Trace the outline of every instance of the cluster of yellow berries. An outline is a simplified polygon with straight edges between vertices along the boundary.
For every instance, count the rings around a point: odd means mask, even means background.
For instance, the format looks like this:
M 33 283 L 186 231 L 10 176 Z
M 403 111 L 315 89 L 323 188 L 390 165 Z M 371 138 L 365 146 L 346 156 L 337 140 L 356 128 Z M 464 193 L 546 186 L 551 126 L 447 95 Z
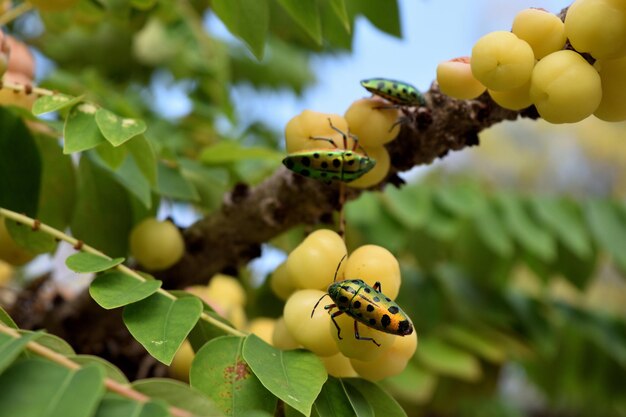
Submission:
M 604 121 L 621 121 L 626 119 L 626 0 L 576 0 L 568 10 L 564 22 L 557 16 L 542 9 L 527 9 L 518 13 L 514 20 L 511 32 L 501 31 L 492 32 L 479 39 L 473 47 L 471 58 L 461 58 L 441 63 L 437 69 L 437 78 L 441 91 L 451 96 L 462 99 L 473 99 L 487 90 L 494 101 L 504 108 L 518 110 L 534 105 L 542 118 L 551 123 L 570 123 L 582 120 L 593 114 Z M 567 39 L 575 50 L 564 49 Z M 589 54 L 586 60 L 582 53 Z
M 345 149 L 342 135 L 331 127 L 331 125 L 343 132 L 357 137 L 359 146 L 354 150 L 358 153 L 366 152 L 369 157 L 375 160 L 376 164 L 373 169 L 361 177 L 347 184 L 353 187 L 360 188 L 370 187 L 377 184 L 385 178 L 388 173 L 390 165 L 389 153 L 383 145 L 395 139 L 401 127 L 396 123 L 400 115 L 399 109 L 390 108 L 388 103 L 375 98 L 364 98 L 354 102 L 348 109 L 343 117 L 337 114 L 329 114 L 306 110 L 291 119 L 285 127 L 286 150 L 288 154 L 301 151 L 321 149 Z M 354 141 L 353 137 L 348 137 L 346 149 L 353 149 Z M 333 143 L 326 141 L 311 139 L 313 138 L 326 138 L 331 139 Z
M 303 347 L 317 354 L 323 361 L 329 374 L 338 377 L 352 377 L 359 376 L 371 380 L 378 380 L 398 374 L 405 368 L 417 348 L 417 336 L 415 332 L 407 336 L 399 336 L 387 333 L 359 324 L 360 338 L 374 338 L 380 347 L 368 340 L 356 340 L 354 333 L 354 319 L 345 314 L 334 317 L 341 330 L 341 339 L 328 311 L 323 306 L 333 303 L 329 298 L 314 310 L 314 306 L 326 292 L 336 274 L 336 281 L 359 278 L 372 287 L 378 280 L 384 294 L 392 300 L 398 295 L 401 281 L 399 264 L 393 255 L 383 247 L 372 245 L 361 246 L 351 253 L 346 261 L 347 250 L 343 239 L 334 231 L 323 229 L 312 233 L 291 252 L 285 262 L 279 266 L 270 278 L 270 286 L 277 296 L 286 301 L 282 317 L 276 321 L 271 342 L 276 348 L 289 349 Z

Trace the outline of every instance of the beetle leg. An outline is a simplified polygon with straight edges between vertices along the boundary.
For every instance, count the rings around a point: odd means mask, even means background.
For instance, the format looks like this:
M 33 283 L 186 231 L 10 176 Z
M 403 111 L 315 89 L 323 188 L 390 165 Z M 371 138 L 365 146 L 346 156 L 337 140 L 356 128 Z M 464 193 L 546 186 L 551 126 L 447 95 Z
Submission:
M 319 140 L 328 142 L 334 146 L 335 148 L 339 148 L 337 146 L 332 139 L 323 137 L 314 137 L 310 136 L 309 139 L 314 140 Z
M 336 317 L 344 313 L 344 311 L 340 310 L 337 311 L 331 314 L 330 311 L 332 308 L 337 307 L 336 304 L 331 304 L 324 307 L 328 312 L 330 315 L 331 319 L 333 323 L 337 329 L 337 335 L 339 340 L 343 339 L 340 335 L 341 329 L 335 319 L 335 317 Z
M 375 290 L 382 293 L 381 286 L 380 282 L 378 281 L 374 283 L 373 289 Z
M 356 339 L 359 340 L 368 341 L 372 341 L 375 345 L 379 347 L 381 346 L 374 338 L 368 337 L 362 337 L 359 335 L 358 328 L 358 323 L 355 319 L 354 324 L 354 334 Z

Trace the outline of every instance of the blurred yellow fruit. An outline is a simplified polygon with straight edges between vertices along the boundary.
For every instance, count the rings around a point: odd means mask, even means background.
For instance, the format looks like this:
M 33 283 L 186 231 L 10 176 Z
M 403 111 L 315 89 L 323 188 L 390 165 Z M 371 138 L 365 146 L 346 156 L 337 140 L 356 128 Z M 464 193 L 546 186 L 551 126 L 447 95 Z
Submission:
M 350 359 L 341 353 L 338 353 L 332 356 L 324 357 L 320 358 L 324 364 L 328 374 L 337 378 L 349 378 L 358 376 L 356 372 L 352 367 Z
M 32 260 L 36 256 L 26 249 L 17 244 L 13 239 L 6 228 L 4 217 L 0 217 L 0 259 L 14 266 L 21 266 Z
M 532 102 L 530 96 L 530 81 L 520 87 L 504 91 L 498 91 L 488 90 L 491 97 L 497 104 L 504 108 L 512 110 L 520 110 L 528 107 L 532 105 Z
M 242 306 L 246 305 L 246 299 L 247 297 L 246 292 L 241 283 L 237 278 L 222 274 L 216 274 L 211 279 L 207 287 L 207 295 L 210 299 L 215 300 L 221 304 L 224 305 L 236 304 Z
M 604 121 L 614 122 L 626 120 L 626 57 L 609 60 L 597 60 L 594 66 L 598 71 L 601 79 L 602 97 L 598 107 L 593 114 Z
M 401 283 L 401 277 L 399 263 L 392 253 L 385 248 L 375 245 L 364 245 L 353 251 L 348 258 L 345 267 L 344 275 L 345 279 L 361 279 L 366 282 L 369 286 L 373 287 L 376 282 L 381 282 L 381 292 L 393 300 L 398 296 Z
M 282 262 L 271 275 L 269 279 L 269 283 L 270 287 L 275 295 L 282 300 L 286 301 L 291 294 L 296 290 L 296 288 L 287 270 L 286 261 Z
M 390 164 L 390 157 L 387 150 L 383 145 L 371 148 L 366 148 L 367 155 L 376 161 L 376 164 L 373 169 L 357 179 L 348 183 L 349 187 L 360 188 L 367 188 L 376 185 L 386 178 L 389 172 Z
M 391 141 L 396 138 L 400 130 L 400 124 L 396 123 L 401 115 L 400 111 L 396 108 L 389 108 L 390 106 L 384 102 L 373 98 L 363 98 L 352 103 L 345 114 L 345 118 L 350 127 L 350 131 L 358 137 L 359 145 L 367 148 L 380 146 Z M 360 149 L 356 148 L 358 152 L 363 153 Z M 383 109 L 379 107 L 388 107 Z
M 341 265 L 337 276 L 337 281 L 342 279 L 345 262 L 340 263 L 341 259 L 347 254 L 347 250 L 344 241 L 336 232 L 326 229 L 321 229 L 315 231 L 306 237 L 289 255 L 286 262 L 287 271 L 295 287 L 302 288 L 325 290 L 333 282 L 333 278 L 338 266 Z
M 191 364 L 195 356 L 195 354 L 190 344 L 186 339 L 176 353 L 168 369 L 169 375 L 173 378 L 187 382 L 189 381 L 189 373 Z
M 299 348 L 300 344 L 295 340 L 287 328 L 284 317 L 281 317 L 276 320 L 273 331 L 272 338 L 272 345 L 277 348 L 284 350 L 289 350 Z
M 13 270 L 12 266 L 8 263 L 4 261 L 0 260 L 0 287 L 4 286 L 10 282 L 13 274 Z
M 355 359 L 350 360 L 352 366 L 359 376 L 371 381 L 378 381 L 388 377 L 400 374 L 406 367 L 409 359 L 398 356 L 386 352 L 374 360 L 366 361 Z
M 154 218 L 147 218 L 135 226 L 131 232 L 130 237 L 130 252 L 138 262 L 148 270 L 161 270 L 169 268 L 181 259 L 185 251 L 185 247 L 182 235 L 175 225 L 169 221 L 159 221 Z
M 439 63 L 437 67 L 437 80 L 441 92 L 457 99 L 473 99 L 481 95 L 487 88 L 477 80 L 472 73 L 470 63 L 470 57 L 460 57 Z
M 263 317 L 258 317 L 253 319 L 249 322 L 247 327 L 247 331 L 254 334 L 263 340 L 267 343 L 271 345 L 273 344 L 273 336 L 276 320 L 271 318 Z
M 293 153 L 299 151 L 314 149 L 344 149 L 343 136 L 330 126 L 329 118 L 333 126 L 346 134 L 348 133 L 348 123 L 343 117 L 337 114 L 331 114 L 321 113 L 309 110 L 305 110 L 290 120 L 285 127 L 285 136 L 287 153 Z M 354 140 L 348 137 L 346 149 L 352 149 L 354 144 Z M 316 140 L 311 138 L 330 138 L 333 143 L 323 140 Z
M 473 76 L 489 89 L 494 90 L 505 90 L 519 87 L 529 81 L 535 61 L 533 50 L 528 43 L 520 39 L 514 33 L 502 31 L 495 31 L 484 36 L 477 41 L 472 49 L 471 66 Z
M 553 52 L 560 50 L 564 47 L 566 40 L 565 29 L 563 21 L 557 16 L 543 9 L 537 8 L 529 8 L 519 12 L 514 19 L 512 27 L 512 32 L 519 38 L 527 42 L 533 50 L 536 59 L 540 59 Z

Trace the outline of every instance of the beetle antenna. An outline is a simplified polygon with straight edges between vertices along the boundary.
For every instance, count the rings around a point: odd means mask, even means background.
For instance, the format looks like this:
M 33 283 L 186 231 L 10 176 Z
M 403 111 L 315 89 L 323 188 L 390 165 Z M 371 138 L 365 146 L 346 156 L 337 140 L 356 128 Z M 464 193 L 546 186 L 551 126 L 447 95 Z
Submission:
M 328 292 L 327 294 L 326 292 L 316 303 L 311 313 L 311 315 L 310 317 L 312 318 L 315 311 L 317 307 L 321 301 L 324 297 L 329 296 Z
M 343 256 L 340 261 L 335 272 L 333 282 L 336 282 L 336 278 L 342 262 L 346 259 L 347 255 L 347 254 Z

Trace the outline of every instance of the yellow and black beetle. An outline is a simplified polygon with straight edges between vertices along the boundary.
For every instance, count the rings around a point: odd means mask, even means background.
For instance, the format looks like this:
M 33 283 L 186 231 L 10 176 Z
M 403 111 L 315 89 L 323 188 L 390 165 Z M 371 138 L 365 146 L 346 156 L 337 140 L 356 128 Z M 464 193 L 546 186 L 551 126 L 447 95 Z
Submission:
M 360 279 L 348 279 L 336 282 L 336 277 L 340 266 L 346 256 L 344 255 L 337 268 L 333 282 L 327 289 L 327 293 L 322 296 L 315 305 L 311 314 L 311 318 L 323 297 L 329 296 L 335 303 L 324 306 L 337 329 L 339 339 L 343 339 L 340 335 L 341 329 L 334 318 L 345 313 L 354 319 L 354 332 L 356 340 L 370 340 L 379 347 L 381 345 L 371 337 L 360 337 L 358 330 L 358 322 L 377 330 L 388 333 L 402 336 L 409 335 L 413 332 L 413 324 L 404 311 L 392 300 L 381 292 L 380 282 L 376 282 L 372 287 Z M 337 311 L 331 312 L 336 307 Z

